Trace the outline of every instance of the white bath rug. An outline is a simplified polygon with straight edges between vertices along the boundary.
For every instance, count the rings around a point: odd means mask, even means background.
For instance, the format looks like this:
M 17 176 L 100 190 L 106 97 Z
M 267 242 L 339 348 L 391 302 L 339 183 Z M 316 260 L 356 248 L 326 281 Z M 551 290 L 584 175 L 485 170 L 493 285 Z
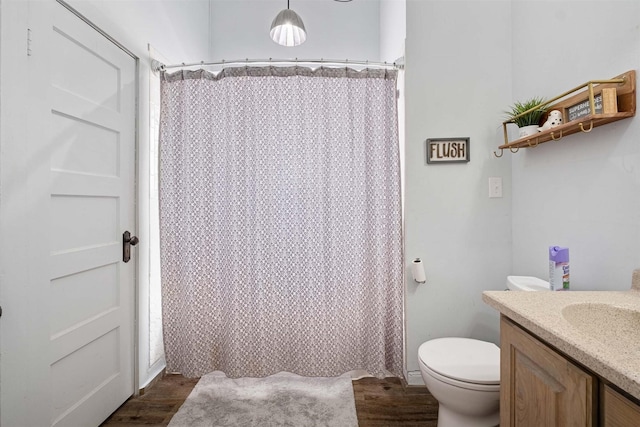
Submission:
M 225 427 L 229 426 L 256 427 L 358 427 L 351 377 L 320 378 L 316 377 L 304 377 L 288 373 L 280 373 L 264 378 L 249 378 L 229 379 L 221 372 L 213 372 L 202 377 L 170 423 L 168 427 Z

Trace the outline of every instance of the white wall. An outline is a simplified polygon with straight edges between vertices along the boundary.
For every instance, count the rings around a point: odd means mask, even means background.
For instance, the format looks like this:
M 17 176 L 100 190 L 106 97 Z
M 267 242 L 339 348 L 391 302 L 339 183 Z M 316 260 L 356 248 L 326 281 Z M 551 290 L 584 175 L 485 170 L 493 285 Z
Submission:
M 620 290 L 629 288 L 632 270 L 640 265 L 640 120 L 636 117 L 597 128 L 588 134 L 577 134 L 564 138 L 561 142 L 549 143 L 508 155 L 513 161 L 513 274 L 547 277 L 548 245 L 561 245 L 570 247 L 571 285 L 572 290 Z M 513 5 L 513 85 L 514 99 L 538 96 L 553 97 L 589 80 L 611 78 L 632 69 L 640 70 L 640 4 L 637 0 L 615 1 L 556 1 L 552 3 L 516 0 Z M 531 42 L 531 34 L 540 34 L 539 42 Z
M 379 61 L 379 0 L 363 0 L 348 2 L 339 2 L 328 0 L 290 0 L 290 8 L 300 15 L 307 31 L 307 41 L 301 45 L 294 47 L 284 47 L 273 42 L 269 36 L 271 23 L 280 10 L 285 9 L 287 5 L 286 0 L 212 0 L 211 17 L 211 37 L 210 60 L 250 58 L 276 58 L 280 59 L 297 58 L 311 58 L 368 60 Z
M 169 59 L 176 62 L 199 61 L 207 56 L 209 44 L 209 0 L 66 0 L 70 5 L 140 58 L 139 83 L 138 184 L 139 191 L 138 204 L 139 220 L 137 233 L 141 242 L 134 251 L 139 265 L 138 275 L 139 285 L 138 293 L 139 313 L 138 323 L 139 339 L 139 386 L 143 387 L 164 368 L 161 344 L 157 326 L 158 319 L 150 319 L 150 308 L 156 298 L 150 292 L 149 273 L 149 221 L 149 188 L 150 166 L 149 162 L 150 116 L 150 75 L 148 46 L 150 45 Z
M 393 62 L 400 57 L 404 55 L 404 46 L 406 35 L 406 0 L 380 0 L 380 22 L 379 39 L 380 61 Z
M 168 58 L 179 62 L 200 61 L 207 52 L 209 40 L 209 0 L 66 0 L 70 5 L 83 14 L 143 59 L 147 58 L 147 45 L 151 44 Z
M 456 336 L 498 341 L 498 314 L 481 301 L 482 290 L 503 289 L 511 264 L 511 186 L 509 157 L 495 158 L 492 153 L 500 142 L 502 112 L 511 100 L 511 1 L 487 1 L 407 0 L 406 77 L 406 166 L 405 233 L 406 283 L 407 371 L 418 371 L 417 351 L 420 344 L 428 339 L 445 336 Z M 448 164 L 426 165 L 425 139 L 438 137 L 470 137 L 470 162 L 465 164 Z M 427 284 L 417 285 L 410 276 L 409 262 L 418 256 L 425 262 Z M 504 198 L 488 199 L 488 179 L 491 175 L 503 178 Z

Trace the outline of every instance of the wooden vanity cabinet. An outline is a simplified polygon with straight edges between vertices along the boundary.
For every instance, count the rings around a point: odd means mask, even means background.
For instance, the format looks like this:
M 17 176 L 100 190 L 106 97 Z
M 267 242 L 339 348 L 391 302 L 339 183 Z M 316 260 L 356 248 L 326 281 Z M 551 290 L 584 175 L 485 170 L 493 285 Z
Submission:
M 598 378 L 571 362 L 505 317 L 501 315 L 501 384 L 500 407 L 500 426 L 509 427 L 597 426 Z
M 623 427 L 640 426 L 640 406 L 629 398 L 625 397 L 624 395 L 608 385 L 603 384 L 601 387 L 601 427 Z
M 500 427 L 507 427 L 575 427 L 640 427 L 640 401 L 621 392 L 607 381 L 595 375 L 550 347 L 502 314 L 500 326 L 501 348 Z

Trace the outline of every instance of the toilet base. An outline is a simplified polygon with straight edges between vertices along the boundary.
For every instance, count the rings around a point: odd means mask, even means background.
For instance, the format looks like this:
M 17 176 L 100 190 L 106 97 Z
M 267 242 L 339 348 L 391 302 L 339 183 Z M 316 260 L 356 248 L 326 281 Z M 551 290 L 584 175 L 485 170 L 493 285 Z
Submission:
M 500 417 L 499 412 L 488 415 L 471 417 L 455 412 L 440 404 L 438 411 L 438 418 L 437 427 L 494 427 L 499 426 Z

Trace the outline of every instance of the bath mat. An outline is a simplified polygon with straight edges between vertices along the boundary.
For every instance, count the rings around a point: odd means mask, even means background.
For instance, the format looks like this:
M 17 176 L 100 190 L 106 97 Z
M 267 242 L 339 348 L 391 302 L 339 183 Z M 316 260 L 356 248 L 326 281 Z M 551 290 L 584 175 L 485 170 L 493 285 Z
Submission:
M 184 403 L 169 423 L 169 427 L 225 427 L 229 426 L 256 427 L 358 427 L 351 377 L 304 377 L 288 373 L 280 373 L 264 378 L 247 378 L 229 379 L 221 372 L 216 371 L 202 377 Z

